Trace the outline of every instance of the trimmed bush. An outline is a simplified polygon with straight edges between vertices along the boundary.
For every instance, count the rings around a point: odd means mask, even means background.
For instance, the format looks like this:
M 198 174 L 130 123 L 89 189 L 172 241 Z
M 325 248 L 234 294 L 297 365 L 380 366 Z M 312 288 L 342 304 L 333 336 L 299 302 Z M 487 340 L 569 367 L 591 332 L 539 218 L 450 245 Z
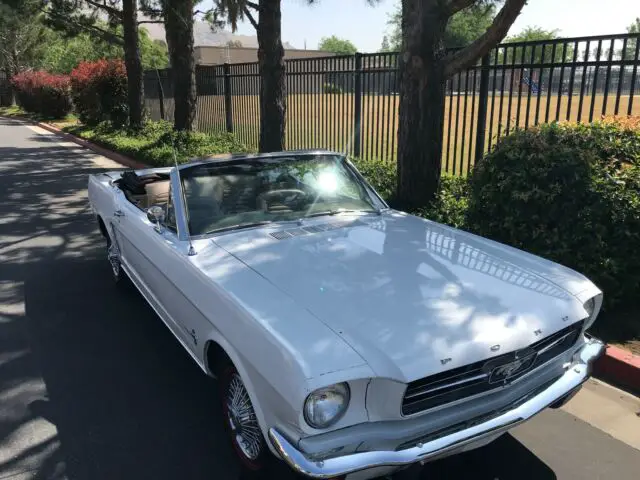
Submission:
M 525 131 L 517 131 L 504 139 L 475 169 L 471 178 L 468 216 L 469 228 L 476 233 L 514 246 L 571 267 L 591 278 L 605 293 L 606 305 L 610 307 L 618 303 L 640 304 L 640 168 L 638 162 L 640 139 L 635 131 L 612 122 L 587 125 L 547 125 Z
M 246 147 L 236 139 L 234 135 L 228 133 L 212 134 L 189 132 L 175 132 L 170 122 L 147 122 L 141 130 L 134 130 L 126 128 L 116 128 L 109 122 L 104 122 L 96 126 L 79 125 L 64 128 L 69 132 L 152 166 L 165 166 L 173 164 L 174 144 L 178 162 L 184 162 L 197 157 L 232 152 L 243 152 L 247 151 Z
M 627 118 L 615 117 L 608 117 L 602 121 L 589 124 L 580 123 L 576 124 L 562 123 L 560 127 L 563 138 L 563 144 L 582 150 L 591 152 L 598 159 L 616 168 L 625 163 L 636 164 L 640 163 L 640 119 L 632 117 Z
M 80 121 L 88 125 L 96 125 L 104 121 L 109 121 L 118 127 L 126 123 L 128 116 L 127 89 L 127 80 L 125 67 L 122 60 L 103 60 L 92 62 L 81 62 L 71 73 L 71 84 L 73 101 Z
M 364 160 L 357 158 L 351 158 L 350 160 L 358 170 L 367 180 L 371 185 L 388 203 L 394 200 L 396 189 L 396 163 L 384 162 L 376 160 Z
M 459 177 L 443 174 L 441 178 L 440 187 L 432 204 L 416 210 L 409 213 L 458 228 L 466 227 L 466 213 L 468 206 L 468 179 L 464 177 Z M 397 179 L 397 171 L 395 163 L 372 160 L 350 159 L 367 180 L 386 201 L 392 205 L 394 205 Z
M 14 76 L 11 81 L 16 93 L 17 100 L 20 106 L 28 112 L 38 114 L 48 118 L 58 119 L 63 118 L 71 111 L 72 106 L 70 96 L 70 81 L 68 76 L 52 74 L 44 71 L 25 71 Z
M 458 228 L 467 228 L 467 216 L 469 189 L 469 180 L 465 177 L 443 174 L 441 178 L 439 189 L 433 202 L 428 206 L 419 209 L 413 213 L 436 222 L 446 224 Z

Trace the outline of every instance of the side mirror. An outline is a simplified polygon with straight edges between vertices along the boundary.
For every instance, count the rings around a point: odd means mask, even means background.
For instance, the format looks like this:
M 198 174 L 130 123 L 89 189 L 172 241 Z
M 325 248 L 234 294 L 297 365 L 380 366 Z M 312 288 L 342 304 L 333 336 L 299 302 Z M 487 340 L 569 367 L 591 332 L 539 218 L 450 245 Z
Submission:
M 147 218 L 155 225 L 154 228 L 158 233 L 162 233 L 162 224 L 165 219 L 165 212 L 162 206 L 155 205 L 148 208 L 146 212 L 147 212 Z

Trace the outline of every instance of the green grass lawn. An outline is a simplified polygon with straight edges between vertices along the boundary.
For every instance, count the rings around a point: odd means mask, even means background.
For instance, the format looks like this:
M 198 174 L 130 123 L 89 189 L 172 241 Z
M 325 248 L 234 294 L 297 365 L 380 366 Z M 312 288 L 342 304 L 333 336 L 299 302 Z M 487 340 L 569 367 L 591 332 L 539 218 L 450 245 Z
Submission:
M 90 126 L 79 124 L 65 126 L 62 130 L 132 158 L 142 163 L 154 166 L 165 166 L 174 164 L 174 151 L 178 162 L 184 162 L 196 158 L 225 153 L 246 151 L 246 147 L 237 141 L 234 136 L 226 133 L 210 134 L 199 132 L 174 132 L 170 122 L 149 122 L 140 131 L 126 128 L 114 128 L 106 123 L 95 126 Z

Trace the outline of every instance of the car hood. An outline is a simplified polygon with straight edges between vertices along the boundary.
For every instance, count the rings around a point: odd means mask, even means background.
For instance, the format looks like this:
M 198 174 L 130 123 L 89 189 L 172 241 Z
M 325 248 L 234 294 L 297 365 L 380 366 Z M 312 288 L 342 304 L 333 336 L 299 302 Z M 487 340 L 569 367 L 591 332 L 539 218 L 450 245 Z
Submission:
M 474 235 L 400 212 L 390 211 L 380 215 L 327 217 L 299 226 L 253 229 L 215 237 L 213 241 L 270 282 L 322 321 L 362 356 L 378 376 L 408 381 L 522 348 L 588 316 L 575 294 L 595 288 L 588 279 L 569 269 L 510 247 Z

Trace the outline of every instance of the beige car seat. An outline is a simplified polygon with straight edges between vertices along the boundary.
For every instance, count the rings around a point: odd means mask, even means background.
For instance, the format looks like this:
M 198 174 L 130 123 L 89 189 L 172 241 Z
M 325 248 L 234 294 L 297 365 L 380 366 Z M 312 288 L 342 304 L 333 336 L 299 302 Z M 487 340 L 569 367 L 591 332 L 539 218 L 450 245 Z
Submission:
M 150 183 L 145 186 L 146 193 L 146 197 L 144 201 L 144 205 L 139 205 L 143 208 L 148 208 L 154 205 L 165 205 L 168 203 L 170 188 L 170 181 L 167 180 Z
M 130 201 L 140 208 L 144 210 L 154 205 L 166 205 L 168 201 L 170 188 L 170 180 L 162 180 L 149 183 L 145 185 L 146 194 L 131 194 L 125 191 Z

